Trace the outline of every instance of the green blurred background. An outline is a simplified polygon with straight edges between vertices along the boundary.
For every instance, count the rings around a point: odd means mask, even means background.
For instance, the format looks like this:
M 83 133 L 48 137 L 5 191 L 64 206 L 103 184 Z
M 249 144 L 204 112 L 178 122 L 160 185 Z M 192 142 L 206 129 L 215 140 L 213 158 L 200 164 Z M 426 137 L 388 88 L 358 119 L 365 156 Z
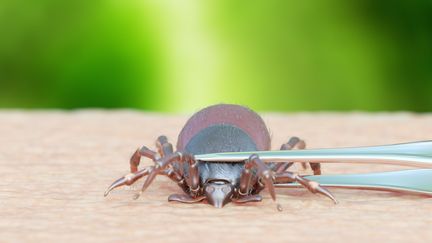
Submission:
M 70 1 L 48 0 L 29 1 L 15 0 L 1 0 L 0 8 L 0 108 L 75 108 L 92 107 L 115 108 L 135 108 L 154 111 L 192 111 L 212 103 L 234 103 L 243 104 L 260 111 L 307 111 L 326 110 L 345 111 L 354 110 L 377 111 L 407 110 L 421 112 L 432 111 L 432 0 L 362 0 L 284 1 L 224 0 L 212 1 L 118 0 L 90 1 L 78 0 Z

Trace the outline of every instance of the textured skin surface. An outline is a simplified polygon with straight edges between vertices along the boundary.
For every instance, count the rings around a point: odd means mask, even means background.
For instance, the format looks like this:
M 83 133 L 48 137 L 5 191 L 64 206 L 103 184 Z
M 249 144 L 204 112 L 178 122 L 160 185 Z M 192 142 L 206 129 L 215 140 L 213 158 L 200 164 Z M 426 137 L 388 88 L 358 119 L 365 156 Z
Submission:
M 103 192 L 113 179 L 128 173 L 130 156 L 139 145 L 152 147 L 157 136 L 164 134 L 174 142 L 189 115 L 174 116 L 121 111 L 34 112 L 0 111 L 0 242 L 217 242 L 423 242 L 432 242 L 432 199 L 393 193 L 341 190 L 332 190 L 340 202 L 337 206 L 325 198 L 311 194 L 304 189 L 286 190 L 277 188 L 277 200 L 285 210 L 279 213 L 265 190 L 261 194 L 265 199 L 260 203 L 239 206 L 232 203 L 220 209 L 202 203 L 191 205 L 167 202 L 168 195 L 182 192 L 180 188 L 165 177 L 158 177 L 138 201 L 131 200 L 144 181 L 139 181 L 134 186 L 113 191 L 109 198 L 103 198 Z M 273 135 L 273 150 L 277 148 L 291 136 L 295 135 L 305 139 L 309 148 L 338 147 L 395 143 L 432 138 L 432 115 L 413 115 L 405 113 L 368 114 L 356 113 L 345 114 L 306 113 L 302 114 L 262 114 Z M 401 168 L 393 166 L 323 165 L 324 174 L 392 170 Z M 152 165 L 147 159 L 141 165 Z

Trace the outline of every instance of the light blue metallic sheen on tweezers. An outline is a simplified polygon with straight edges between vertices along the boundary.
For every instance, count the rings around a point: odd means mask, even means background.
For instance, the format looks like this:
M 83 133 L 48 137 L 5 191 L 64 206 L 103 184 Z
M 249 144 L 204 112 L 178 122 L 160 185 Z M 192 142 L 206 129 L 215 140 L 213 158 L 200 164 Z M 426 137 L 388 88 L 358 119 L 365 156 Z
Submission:
M 224 162 L 244 161 L 252 154 L 257 154 L 265 162 L 308 162 L 331 163 L 349 163 L 372 164 L 389 164 L 432 169 L 432 141 L 417 142 L 391 145 L 351 148 L 323 149 L 291 150 L 269 151 L 240 152 L 220 153 L 196 155 L 194 159 L 203 161 Z
M 308 179 L 319 183 L 323 186 L 328 187 L 362 189 L 380 190 L 401 192 L 416 193 L 432 196 L 432 169 L 420 169 L 418 170 L 406 170 L 380 173 L 358 174 L 334 175 L 304 176 Z M 298 183 L 287 183 L 285 184 L 275 184 L 275 188 L 284 188 L 301 187 Z

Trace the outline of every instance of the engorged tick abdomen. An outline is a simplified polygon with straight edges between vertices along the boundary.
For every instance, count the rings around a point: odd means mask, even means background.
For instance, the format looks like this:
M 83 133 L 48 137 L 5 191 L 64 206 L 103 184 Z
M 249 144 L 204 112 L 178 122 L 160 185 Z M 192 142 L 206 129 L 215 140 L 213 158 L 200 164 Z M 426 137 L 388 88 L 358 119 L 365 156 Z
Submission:
M 256 145 L 257 150 L 270 150 L 271 145 L 270 142 L 270 136 L 267 128 L 261 117 L 253 111 L 245 107 L 239 105 L 225 104 L 221 104 L 217 105 L 213 105 L 203 109 L 196 113 L 188 120 L 178 136 L 177 145 L 177 150 L 182 152 L 193 137 L 202 130 L 208 127 L 216 125 L 230 125 L 239 128 L 249 136 Z

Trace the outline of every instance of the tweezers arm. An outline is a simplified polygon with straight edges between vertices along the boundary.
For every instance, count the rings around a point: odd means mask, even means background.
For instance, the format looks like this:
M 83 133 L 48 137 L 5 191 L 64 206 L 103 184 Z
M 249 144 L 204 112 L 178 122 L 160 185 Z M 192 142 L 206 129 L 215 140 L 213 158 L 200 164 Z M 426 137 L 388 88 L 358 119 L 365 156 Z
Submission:
M 323 186 L 330 187 L 354 189 L 364 189 L 388 191 L 392 191 L 413 193 L 424 194 L 422 195 L 432 196 L 432 170 L 428 169 L 421 169 L 419 170 L 405 170 L 399 171 L 378 173 L 360 174 L 336 175 L 307 176 L 308 179 L 318 182 Z M 275 184 L 275 187 L 286 188 L 301 187 L 301 185 L 294 183 L 288 183 L 286 184 Z
M 432 141 L 419 142 L 391 145 L 366 147 L 350 148 L 328 149 L 298 150 L 268 151 L 240 152 L 224 153 L 206 154 L 194 156 L 198 160 L 204 161 L 225 162 L 245 161 L 251 154 L 258 154 L 263 161 L 268 162 L 309 162 L 332 163 L 346 163 L 375 164 L 389 164 L 425 168 L 432 168 Z

